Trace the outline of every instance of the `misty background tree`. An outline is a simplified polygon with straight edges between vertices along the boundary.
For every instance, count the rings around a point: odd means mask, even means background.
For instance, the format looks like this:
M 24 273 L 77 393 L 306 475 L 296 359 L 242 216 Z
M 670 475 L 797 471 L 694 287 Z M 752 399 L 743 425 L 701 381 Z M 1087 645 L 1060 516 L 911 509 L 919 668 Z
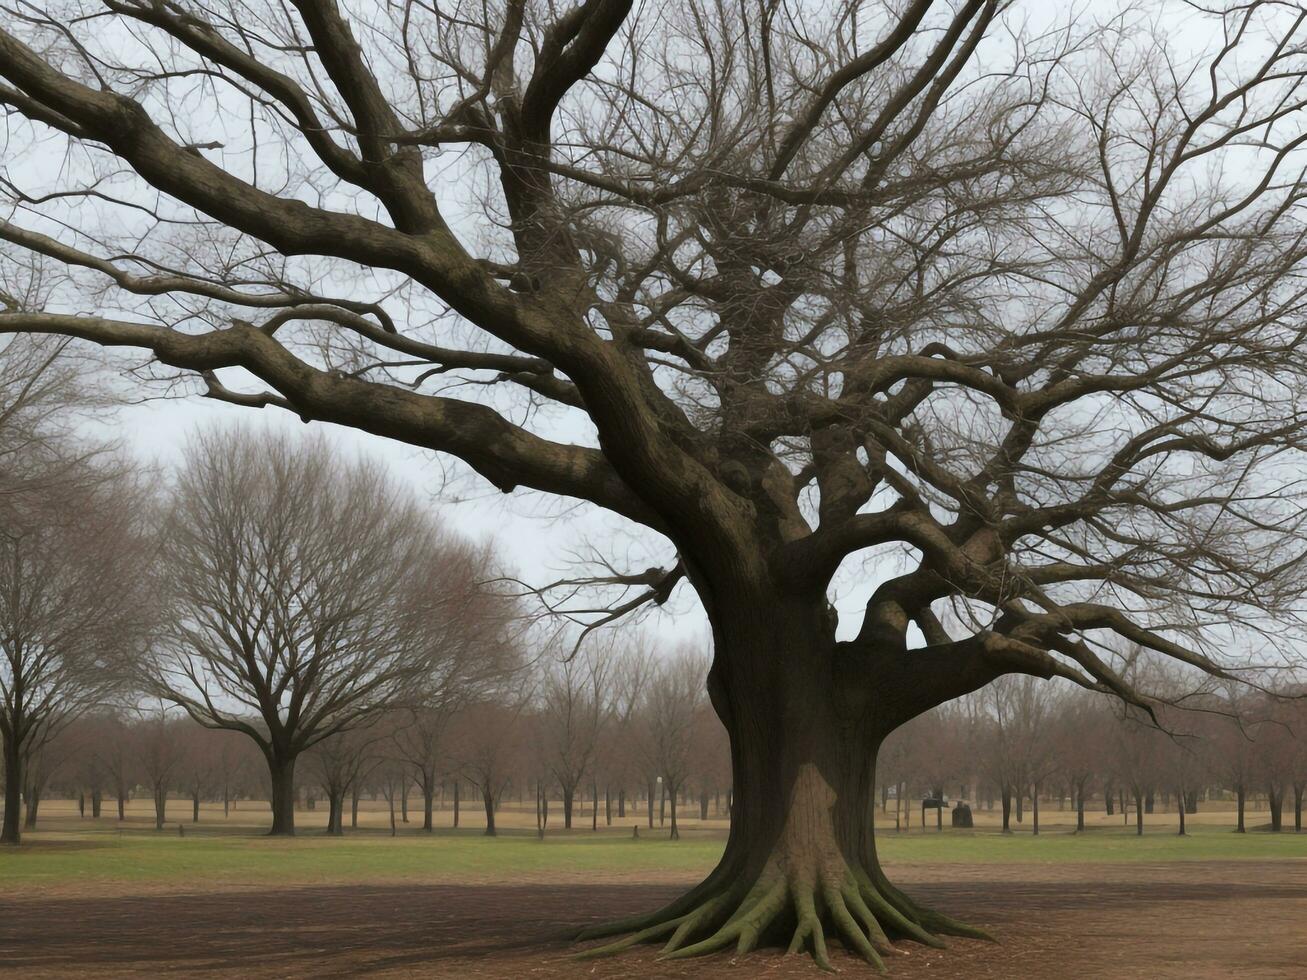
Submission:
M 8 107 L 4 240 L 62 283 L 42 299 L 10 302 L 0 328 L 151 351 L 164 378 L 240 406 L 276 407 L 453 455 L 505 493 L 521 488 L 592 502 L 666 541 L 662 566 L 594 576 L 624 592 L 596 622 L 660 601 L 688 582 L 712 623 L 711 702 L 731 736 L 734 788 L 730 839 L 717 870 L 666 909 L 585 933 L 664 941 L 675 958 L 778 938 L 826 963 L 827 932 L 877 964 L 890 939 L 976 933 L 896 890 L 878 865 L 869 815 L 878 744 L 905 720 L 1007 673 L 1064 678 L 1148 707 L 1118 672 L 1112 636 L 1216 675 L 1299 633 L 1304 354 L 1303 13 L 1259 0 L 1212 13 L 1181 3 L 1165 36 L 1144 11 L 1074 19 L 1000 0 L 635 7 L 625 0 L 589 0 L 564 10 L 539 2 L 359 5 L 303 0 L 283 6 L 88 1 L 25 7 L 0 30 L 0 101 Z
M 0 490 L 0 738 L 4 753 L 5 807 L 0 843 L 19 843 L 20 797 L 27 796 L 29 828 L 35 825 L 36 804 L 50 766 L 41 766 L 43 752 L 69 724 L 88 711 L 108 703 L 122 688 L 132 664 L 148 646 L 154 605 L 147 592 L 149 500 L 134 482 L 91 450 L 84 453 L 69 446 L 66 457 L 8 471 L 10 491 Z

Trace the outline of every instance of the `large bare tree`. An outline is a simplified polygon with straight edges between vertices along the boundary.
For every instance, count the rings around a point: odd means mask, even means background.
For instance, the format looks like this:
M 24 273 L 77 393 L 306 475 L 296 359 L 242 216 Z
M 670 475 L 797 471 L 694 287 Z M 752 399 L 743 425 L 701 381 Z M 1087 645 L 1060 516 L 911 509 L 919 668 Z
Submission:
M 1212 624 L 1286 629 L 1300 559 L 1304 237 L 1301 168 L 1305 18 L 1293 5 L 1256 0 L 1211 12 L 1177 1 L 1167 35 L 1143 14 L 1064 24 L 1005 0 L 635 5 L 626 0 L 407 3 L 42 0 L 8 7 L 0 40 L 0 98 L 10 111 L 5 187 L 14 208 L 0 236 L 67 276 L 47 303 L 14 302 L 0 327 L 149 350 L 165 376 L 199 378 L 210 397 L 355 427 L 455 456 L 505 493 L 519 487 L 590 501 L 664 537 L 676 551 L 662 568 L 615 576 L 628 611 L 688 581 L 713 622 L 712 702 L 732 737 L 735 789 L 731 842 L 708 880 L 665 909 L 609 927 L 668 942 L 673 957 L 757 944 L 779 920 L 825 964 L 828 931 L 877 963 L 888 938 L 972 932 L 894 889 L 877 864 L 869 813 L 876 747 L 903 720 L 1009 672 L 1062 677 L 1139 702 L 1099 643 L 1110 633 L 1218 675 L 1234 644 Z M 830 588 L 838 570 L 869 596 L 838 642 Z
M 151 692 L 182 706 L 203 725 L 243 732 L 255 741 L 270 767 L 274 835 L 294 833 L 294 768 L 300 754 L 322 740 L 375 718 L 381 711 L 420 703 L 452 651 L 466 648 L 483 621 L 470 611 L 488 607 L 478 584 L 486 574 L 475 550 L 447 536 L 373 463 L 340 459 L 322 441 L 303 442 L 230 430 L 196 436 L 178 480 L 161 554 L 165 588 L 174 602 L 145 683 Z

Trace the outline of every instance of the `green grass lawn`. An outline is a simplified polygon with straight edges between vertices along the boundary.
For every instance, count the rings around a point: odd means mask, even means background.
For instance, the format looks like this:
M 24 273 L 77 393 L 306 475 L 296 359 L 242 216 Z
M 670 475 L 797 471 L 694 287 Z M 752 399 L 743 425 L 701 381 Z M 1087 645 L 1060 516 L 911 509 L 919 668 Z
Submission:
M 70 886 L 136 882 L 173 886 L 304 884 L 371 881 L 439 882 L 564 878 L 604 875 L 640 876 L 705 873 L 716 861 L 724 844 L 721 833 L 689 834 L 677 843 L 655 835 L 636 840 L 616 832 L 552 834 L 542 842 L 527 832 L 487 838 L 476 831 L 440 831 L 430 836 L 409 830 L 397 838 L 370 832 L 333 840 L 311 832 L 291 840 L 275 840 L 251 834 L 190 832 L 186 837 L 132 828 L 128 831 L 51 832 L 30 835 L 20 848 L 0 850 L 0 881 L 13 886 Z M 1184 839 L 1161 828 L 1138 837 L 1128 830 L 1099 828 L 1078 836 L 1059 829 L 1034 838 L 1027 832 L 1004 836 L 990 831 L 897 834 L 880 832 L 878 847 L 886 862 L 959 863 L 1134 862 L 1307 859 L 1307 834 L 1234 833 L 1224 828 L 1200 828 Z

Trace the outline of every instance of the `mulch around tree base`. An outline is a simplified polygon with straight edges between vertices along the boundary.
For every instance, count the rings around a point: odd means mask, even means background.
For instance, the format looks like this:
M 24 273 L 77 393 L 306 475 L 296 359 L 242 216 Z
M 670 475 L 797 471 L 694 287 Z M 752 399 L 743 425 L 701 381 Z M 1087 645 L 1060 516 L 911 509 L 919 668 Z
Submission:
M 216 978 L 349 977 L 605 978 L 814 977 L 821 975 L 808 959 L 767 952 L 659 964 L 653 946 L 601 962 L 575 962 L 558 934 L 591 922 L 647 910 L 678 895 L 682 885 L 607 882 L 556 884 L 345 885 L 192 893 L 145 893 L 134 897 L 7 894 L 0 902 L 0 975 L 40 978 L 183 975 Z M 895 879 L 920 900 L 997 932 L 1002 945 L 956 940 L 944 952 L 913 945 L 889 963 L 892 977 L 1238 977 L 1242 978 L 1307 977 L 1307 860 L 1276 862 L 1177 863 L 1153 865 L 918 865 L 890 869 Z M 869 968 L 833 945 L 832 959 L 845 974 L 871 975 Z

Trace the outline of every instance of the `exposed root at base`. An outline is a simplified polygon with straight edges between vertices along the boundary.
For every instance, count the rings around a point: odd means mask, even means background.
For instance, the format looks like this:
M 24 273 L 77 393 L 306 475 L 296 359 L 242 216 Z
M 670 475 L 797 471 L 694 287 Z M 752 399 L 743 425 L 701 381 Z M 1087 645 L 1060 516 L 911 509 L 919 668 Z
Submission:
M 582 941 L 624 934 L 619 940 L 578 952 L 579 960 L 609 956 L 640 944 L 666 939 L 659 959 L 680 959 L 713 953 L 734 945 L 737 954 L 747 953 L 764 942 L 782 945 L 789 936 L 787 953 L 796 954 L 808 950 L 821 969 L 835 971 L 828 954 L 827 938 L 836 938 L 879 971 L 885 971 L 884 956 L 902 953 L 892 941 L 905 940 L 943 949 L 943 934 L 994 941 L 987 932 L 915 904 L 877 872 L 875 878 L 860 868 L 845 868 L 837 873 L 788 874 L 773 865 L 750 885 L 713 887 L 712 879 L 657 912 L 583 930 L 575 939 Z

